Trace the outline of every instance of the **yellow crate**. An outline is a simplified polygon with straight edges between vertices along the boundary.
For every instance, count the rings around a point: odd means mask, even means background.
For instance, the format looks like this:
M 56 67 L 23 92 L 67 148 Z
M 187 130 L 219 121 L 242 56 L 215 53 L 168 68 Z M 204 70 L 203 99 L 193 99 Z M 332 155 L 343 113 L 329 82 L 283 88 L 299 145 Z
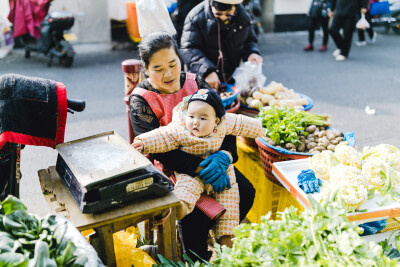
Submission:
M 270 181 L 265 176 L 259 153 L 257 148 L 254 148 L 247 145 L 239 139 L 237 143 L 239 160 L 235 165 L 238 170 L 251 182 L 256 190 L 256 194 L 252 208 L 247 215 L 247 219 L 252 222 L 259 223 L 261 217 L 271 211 L 271 219 L 276 219 L 277 211 L 282 211 L 287 207 L 294 206 L 301 211 L 305 210 L 297 201 L 285 188 Z

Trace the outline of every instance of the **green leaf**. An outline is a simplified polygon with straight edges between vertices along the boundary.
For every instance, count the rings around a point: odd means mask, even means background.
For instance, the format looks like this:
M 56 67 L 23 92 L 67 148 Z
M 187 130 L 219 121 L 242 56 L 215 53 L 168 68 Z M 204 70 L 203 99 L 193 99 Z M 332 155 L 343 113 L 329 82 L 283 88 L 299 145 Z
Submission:
M 14 245 L 14 241 L 10 235 L 8 233 L 4 232 L 0 232 L 0 254 L 7 252 L 12 252 Z
M 27 209 L 25 205 L 17 198 L 11 195 L 8 195 L 5 200 L 4 199 L 1 203 L 2 213 L 6 215 L 12 212 L 17 210 L 26 211 Z
M 28 262 L 28 259 L 25 258 L 24 255 L 18 253 L 14 253 L 6 252 L 0 254 L 0 267 L 23 267 L 27 266 Z
M 50 258 L 49 253 L 49 248 L 47 244 L 45 242 L 38 240 L 37 244 L 36 244 L 34 253 L 34 257 L 33 259 L 29 261 L 29 267 L 57 267 L 56 261 L 55 260 Z

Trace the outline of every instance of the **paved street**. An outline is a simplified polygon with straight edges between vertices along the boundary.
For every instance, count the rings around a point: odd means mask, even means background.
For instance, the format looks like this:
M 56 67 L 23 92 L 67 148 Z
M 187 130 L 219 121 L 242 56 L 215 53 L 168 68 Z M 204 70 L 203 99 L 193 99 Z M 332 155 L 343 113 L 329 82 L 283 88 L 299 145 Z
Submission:
M 391 33 L 387 35 L 379 34 L 376 44 L 364 47 L 352 47 L 349 60 L 342 62 L 335 62 L 331 55 L 335 47 L 331 39 L 329 45 L 329 52 L 323 54 L 317 51 L 305 53 L 301 48 L 307 44 L 307 36 L 305 32 L 282 34 L 267 34 L 263 36 L 260 46 L 264 60 L 263 74 L 268 78 L 268 82 L 274 80 L 309 96 L 314 100 L 313 112 L 332 114 L 334 127 L 347 131 L 355 130 L 358 147 L 387 143 L 400 147 L 400 139 L 397 135 L 400 131 L 400 107 L 398 103 L 400 98 L 400 36 Z M 30 59 L 25 59 L 23 50 L 17 50 L 5 58 L 0 60 L 0 74 L 15 73 L 52 79 L 64 83 L 68 91 L 68 98 L 85 99 L 88 107 L 83 113 L 68 114 L 65 142 L 102 132 L 113 130 L 127 139 L 127 127 L 125 109 L 123 101 L 123 75 L 120 64 L 123 60 L 136 57 L 137 53 L 134 49 L 111 51 L 107 46 L 95 45 L 74 45 L 78 55 L 71 69 L 65 69 L 55 62 L 51 68 L 47 68 L 47 58 L 33 53 Z M 21 197 L 24 202 L 36 198 L 38 204 L 32 212 L 42 211 L 47 208 L 41 193 L 37 175 L 38 170 L 55 164 L 57 153 L 50 148 L 38 147 L 26 147 L 22 152 L 22 169 L 23 177 L 21 189 Z M 376 110 L 376 115 L 367 115 L 364 108 L 368 105 Z M 320 38 L 317 34 L 315 48 L 320 46 Z

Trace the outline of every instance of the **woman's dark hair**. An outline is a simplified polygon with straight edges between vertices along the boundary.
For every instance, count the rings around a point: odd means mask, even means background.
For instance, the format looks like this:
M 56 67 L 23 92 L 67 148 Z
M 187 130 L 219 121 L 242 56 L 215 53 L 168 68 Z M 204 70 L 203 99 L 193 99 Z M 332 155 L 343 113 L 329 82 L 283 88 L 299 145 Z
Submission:
M 172 35 L 166 32 L 155 32 L 145 36 L 140 43 L 138 47 L 139 49 L 139 55 L 142 62 L 144 68 L 147 69 L 149 64 L 149 61 L 152 55 L 162 49 L 168 49 L 173 47 L 180 60 L 181 59 L 178 47 L 176 42 Z
M 227 11 L 231 10 L 233 6 L 236 6 L 233 4 L 226 4 L 214 1 L 212 1 L 211 4 L 217 11 Z

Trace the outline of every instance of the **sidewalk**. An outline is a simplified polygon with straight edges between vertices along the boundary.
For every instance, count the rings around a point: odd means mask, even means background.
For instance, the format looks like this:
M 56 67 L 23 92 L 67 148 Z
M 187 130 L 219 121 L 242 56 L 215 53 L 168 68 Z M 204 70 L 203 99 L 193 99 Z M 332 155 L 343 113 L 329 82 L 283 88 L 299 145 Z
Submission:
M 400 98 L 400 36 L 393 33 L 386 35 L 379 33 L 375 44 L 362 47 L 352 46 L 348 60 L 343 62 L 336 62 L 331 55 L 336 48 L 331 38 L 328 44 L 329 51 L 322 53 L 317 51 L 305 52 L 301 49 L 308 43 L 308 37 L 306 32 L 298 32 L 294 33 L 265 34 L 260 42 L 260 49 L 264 59 L 263 73 L 268 78 L 267 83 L 274 80 L 309 96 L 314 100 L 314 107 L 312 112 L 319 113 L 327 113 L 332 115 L 334 127 L 347 131 L 355 131 L 357 141 L 356 145 L 360 148 L 367 145 L 371 146 L 386 142 L 400 148 L 400 140 L 397 136 L 400 129 L 400 107 L 398 103 Z M 365 109 L 367 105 L 376 109 L 376 116 L 366 115 Z M 321 37 L 317 33 L 314 46 L 318 48 L 321 43 Z M 357 40 L 357 35 L 354 33 L 353 42 Z

